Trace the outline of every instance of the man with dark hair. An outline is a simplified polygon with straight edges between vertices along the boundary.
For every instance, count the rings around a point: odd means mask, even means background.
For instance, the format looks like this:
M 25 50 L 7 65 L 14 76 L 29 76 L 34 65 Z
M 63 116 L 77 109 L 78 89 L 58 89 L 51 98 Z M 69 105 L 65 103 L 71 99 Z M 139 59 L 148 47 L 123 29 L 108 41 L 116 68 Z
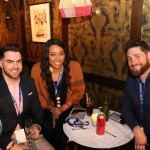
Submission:
M 30 118 L 33 121 L 32 130 L 29 136 L 30 138 L 35 139 L 39 137 L 40 130 L 40 125 L 42 124 L 43 118 L 42 109 L 41 109 L 35 85 L 33 80 L 22 73 L 22 57 L 20 48 L 16 45 L 11 44 L 13 45 L 8 45 L 1 49 L 0 54 L 0 65 L 1 69 L 0 74 L 0 116 L 3 128 L 2 133 L 0 136 L 0 147 L 7 150 L 22 150 L 26 149 L 25 147 L 20 144 L 15 143 L 12 139 L 12 135 L 17 132 L 17 133 L 21 134 L 21 129 L 25 127 L 25 121 Z
M 124 96 L 124 100 L 122 112 L 126 123 L 130 126 L 133 131 L 135 138 L 135 149 L 138 150 L 145 150 L 146 148 L 150 149 L 148 145 L 149 143 L 150 145 L 150 116 L 149 118 L 150 112 L 150 66 L 149 59 L 150 49 L 148 45 L 143 41 L 137 40 L 131 40 L 126 43 L 125 50 L 128 64 L 129 70 L 131 74 L 128 78 L 125 89 Z

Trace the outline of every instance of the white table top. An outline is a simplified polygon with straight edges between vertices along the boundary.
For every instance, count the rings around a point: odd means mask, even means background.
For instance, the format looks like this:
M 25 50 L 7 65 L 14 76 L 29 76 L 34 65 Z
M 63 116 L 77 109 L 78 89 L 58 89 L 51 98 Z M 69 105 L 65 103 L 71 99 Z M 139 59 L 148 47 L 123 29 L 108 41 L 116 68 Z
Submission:
M 133 134 L 131 130 L 127 125 L 123 125 L 110 119 L 107 121 L 106 126 L 106 131 L 104 135 L 97 135 L 96 132 L 96 127 L 92 125 L 91 119 L 92 118 L 86 115 L 82 121 L 89 121 L 89 124 L 87 129 L 82 129 L 77 127 L 73 127 L 69 125 L 67 124 L 69 123 L 65 123 L 63 126 L 64 133 L 65 133 L 69 140 L 77 143 L 83 146 L 89 147 L 92 148 L 112 148 L 121 146 L 127 143 L 133 139 Z M 94 108 L 94 112 L 98 112 L 98 110 Z M 79 129 L 74 129 L 74 128 L 78 128 Z

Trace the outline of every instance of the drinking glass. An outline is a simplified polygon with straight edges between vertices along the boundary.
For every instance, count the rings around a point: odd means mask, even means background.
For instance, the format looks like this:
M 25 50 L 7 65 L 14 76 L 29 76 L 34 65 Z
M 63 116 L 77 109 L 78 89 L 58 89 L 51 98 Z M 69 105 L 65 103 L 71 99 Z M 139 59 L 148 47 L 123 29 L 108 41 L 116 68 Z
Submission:
M 2 133 L 2 123 L 0 119 L 0 136 Z
M 91 100 L 87 102 L 86 105 L 87 115 L 90 116 L 92 115 L 93 111 L 93 102 Z
M 25 121 L 25 131 L 27 138 L 29 146 L 31 146 L 33 143 L 32 139 L 28 136 L 31 134 L 32 130 L 32 126 L 33 124 L 32 119 L 28 119 L 26 120 Z

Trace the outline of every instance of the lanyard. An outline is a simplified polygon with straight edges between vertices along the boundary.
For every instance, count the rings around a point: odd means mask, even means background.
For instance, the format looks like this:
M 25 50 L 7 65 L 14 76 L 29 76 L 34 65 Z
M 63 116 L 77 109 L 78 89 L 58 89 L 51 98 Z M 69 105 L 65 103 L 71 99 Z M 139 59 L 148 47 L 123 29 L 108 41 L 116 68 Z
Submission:
M 57 107 L 61 107 L 61 100 L 60 102 L 61 98 L 58 92 L 58 91 L 60 87 L 60 84 L 62 80 L 63 73 L 64 67 L 62 66 L 61 70 L 58 77 L 58 81 L 57 81 L 55 85 L 54 83 L 54 88 L 56 101 L 56 105 Z
M 59 86 L 61 82 L 64 68 L 63 65 L 59 74 L 58 80 L 56 84 L 54 84 L 55 95 L 59 94 L 58 93 Z
M 18 115 L 20 115 L 21 111 L 21 106 L 22 100 L 21 95 L 22 97 L 22 92 L 20 86 L 19 87 L 19 104 L 17 106 L 17 101 L 16 100 L 12 95 L 12 99 L 16 109 Z
M 139 89 L 140 103 L 140 108 L 141 120 L 141 124 L 142 126 L 143 116 L 143 103 L 144 99 L 143 101 L 144 92 L 144 88 L 146 87 L 143 86 L 141 81 L 139 81 Z

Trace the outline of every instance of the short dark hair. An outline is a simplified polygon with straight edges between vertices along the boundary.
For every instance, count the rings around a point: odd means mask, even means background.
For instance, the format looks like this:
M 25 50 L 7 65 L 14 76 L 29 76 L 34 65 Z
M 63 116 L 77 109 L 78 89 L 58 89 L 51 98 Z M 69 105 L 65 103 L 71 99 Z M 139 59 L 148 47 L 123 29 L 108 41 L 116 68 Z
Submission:
M 150 48 L 148 44 L 144 41 L 138 40 L 130 40 L 126 42 L 125 47 L 125 53 L 127 53 L 128 49 L 135 47 L 140 47 L 142 51 L 146 51 L 144 50 L 149 51 L 150 49 Z
M 18 44 L 8 44 L 6 45 L 0 49 L 0 58 L 1 60 L 4 56 L 4 53 L 8 51 L 16 52 L 20 52 L 21 56 L 22 56 L 22 51 L 19 46 Z

